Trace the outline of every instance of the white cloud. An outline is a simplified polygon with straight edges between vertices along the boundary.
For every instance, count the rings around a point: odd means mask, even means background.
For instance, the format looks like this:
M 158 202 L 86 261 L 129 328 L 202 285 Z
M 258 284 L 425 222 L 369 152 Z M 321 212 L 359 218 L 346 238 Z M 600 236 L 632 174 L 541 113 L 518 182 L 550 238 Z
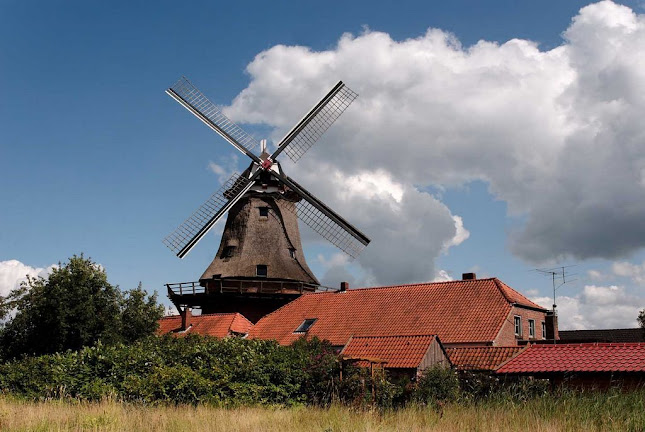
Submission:
M 431 281 L 436 282 L 443 282 L 452 281 L 453 279 L 450 275 L 446 270 L 441 270 L 437 271 L 433 280 Z
M 641 265 L 634 264 L 627 262 L 615 262 L 612 266 L 612 270 L 616 275 L 629 278 L 635 283 L 639 285 L 645 285 L 645 262 Z
M 516 38 L 502 44 L 484 41 L 465 48 L 453 35 L 434 28 L 417 37 L 398 42 L 385 33 L 366 30 L 361 36 L 343 35 L 336 46 L 320 53 L 301 46 L 275 46 L 257 55 L 247 68 L 251 81 L 224 112 L 236 121 L 263 123 L 275 128 L 272 138 L 278 139 L 339 77 L 361 95 L 315 148 L 289 173 L 300 181 L 306 172 L 314 183 L 301 181 L 340 206 L 349 220 L 375 236 L 362 261 L 379 281 L 392 280 L 379 272 L 395 270 L 401 282 L 434 277 L 433 262 L 444 247 L 464 241 L 455 231 L 456 217 L 437 199 L 416 189 L 431 186 L 445 188 L 477 180 L 488 182 L 491 193 L 508 204 L 509 212 L 526 222 L 509 237 L 512 252 L 528 260 L 539 261 L 571 256 L 582 259 L 594 257 L 615 258 L 639 250 L 645 245 L 645 128 L 641 127 L 645 111 L 645 19 L 628 8 L 606 1 L 582 8 L 565 32 L 562 46 L 542 52 L 536 43 Z M 349 202 L 338 180 L 328 173 L 338 173 L 363 194 Z M 365 184 L 356 184 L 357 175 Z M 388 182 L 399 187 L 388 189 Z
M 361 269 L 364 275 L 354 282 L 364 286 L 382 284 L 387 285 L 431 280 L 435 276 L 434 260 L 444 249 L 444 244 L 456 244 L 466 238 L 468 232 L 458 222 L 446 206 L 430 194 L 396 181 L 385 171 L 376 176 L 371 172 L 346 175 L 332 165 L 315 161 L 316 169 L 312 169 L 311 162 L 303 160 L 292 175 L 303 185 L 307 185 L 313 193 L 366 234 L 372 241 L 359 258 L 353 264 Z M 348 261 L 341 255 L 335 255 L 331 260 L 332 265 L 325 261 L 328 274 L 322 277 L 324 283 L 336 282 L 330 275 L 350 277 L 346 270 L 340 270 Z M 325 181 L 319 182 L 320 172 L 325 173 Z M 316 240 L 320 237 L 312 238 L 303 233 L 303 239 Z
M 0 261 L 0 296 L 4 296 L 8 295 L 10 291 L 20 286 L 20 283 L 27 280 L 27 276 L 34 277 L 47 277 L 56 266 L 57 265 L 51 265 L 45 268 L 37 268 L 26 265 L 17 260 L 9 260 L 7 261 Z
M 586 285 L 582 292 L 575 296 L 557 296 L 559 328 L 565 330 L 606 328 L 629 328 L 638 326 L 637 319 L 639 311 L 645 307 L 645 297 L 639 297 L 627 293 L 624 287 L 614 285 L 606 286 Z M 536 303 L 544 305 L 552 304 L 553 299 L 549 297 L 531 298 Z
M 233 174 L 235 172 L 239 170 L 238 165 L 238 156 L 234 154 L 229 155 L 231 156 L 225 156 L 220 158 L 219 164 L 212 161 L 209 161 L 208 167 L 212 172 L 218 176 L 218 180 L 220 184 L 224 184 Z

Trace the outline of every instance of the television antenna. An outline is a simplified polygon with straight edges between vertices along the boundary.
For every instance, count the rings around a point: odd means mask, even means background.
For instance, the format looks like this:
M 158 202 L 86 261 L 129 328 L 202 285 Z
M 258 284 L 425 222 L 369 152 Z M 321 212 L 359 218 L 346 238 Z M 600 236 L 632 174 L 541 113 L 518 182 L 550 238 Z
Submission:
M 556 309 L 557 305 L 556 300 L 556 291 L 561 287 L 567 283 L 574 281 L 578 279 L 571 279 L 571 277 L 576 275 L 576 273 L 570 273 L 568 268 L 576 267 L 578 265 L 569 265 L 567 266 L 562 266 L 551 268 L 533 269 L 536 271 L 546 276 L 550 276 L 552 280 L 553 292 L 553 313 L 556 314 Z

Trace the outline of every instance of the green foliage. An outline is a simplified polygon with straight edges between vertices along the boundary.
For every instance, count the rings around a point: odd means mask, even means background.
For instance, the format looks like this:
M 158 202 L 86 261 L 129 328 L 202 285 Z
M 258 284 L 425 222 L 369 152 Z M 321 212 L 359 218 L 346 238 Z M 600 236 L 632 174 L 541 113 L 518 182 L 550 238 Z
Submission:
M 33 399 L 72 398 L 83 400 L 99 400 L 105 397 L 140 403 L 209 403 L 219 405 L 275 404 L 288 405 L 305 402 L 318 403 L 325 386 L 319 384 L 333 381 L 338 369 L 330 345 L 317 340 L 299 343 L 290 347 L 283 347 L 272 341 L 231 338 L 219 340 L 214 338 L 192 335 L 185 337 L 151 337 L 132 344 L 97 345 L 66 353 L 23 358 L 0 365 L 0 391 Z
M 11 312 L 16 313 L 0 331 L 0 357 L 10 359 L 25 355 L 39 355 L 79 349 L 94 344 L 99 340 L 106 344 L 129 342 L 154 333 L 158 319 L 163 315 L 163 307 L 156 304 L 156 294 L 147 297 L 141 286 L 124 294 L 109 283 L 105 272 L 98 264 L 81 256 L 72 256 L 66 264 L 59 264 L 47 278 L 30 278 L 5 298 L 0 298 L 0 318 L 6 318 Z
M 425 404 L 437 402 L 455 401 L 459 395 L 459 381 L 456 374 L 452 369 L 439 366 L 426 369 L 418 379 L 416 387 L 413 394 L 413 400 L 418 403 Z

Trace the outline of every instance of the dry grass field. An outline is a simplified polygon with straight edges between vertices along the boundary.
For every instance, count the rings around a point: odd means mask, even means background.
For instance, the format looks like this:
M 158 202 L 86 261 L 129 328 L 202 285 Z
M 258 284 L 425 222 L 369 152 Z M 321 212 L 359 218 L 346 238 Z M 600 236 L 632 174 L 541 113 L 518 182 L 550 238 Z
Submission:
M 545 397 L 523 402 L 499 401 L 476 404 L 448 404 L 440 411 L 430 408 L 413 407 L 381 413 L 368 410 L 358 410 L 337 406 L 326 409 L 304 407 L 282 408 L 248 407 L 229 409 L 204 406 L 140 406 L 107 401 L 100 403 L 72 403 L 64 401 L 32 402 L 10 398 L 0 398 L 0 431 L 7 431 L 250 431 L 490 431 L 607 431 L 645 431 L 645 403 L 642 394 L 557 398 Z

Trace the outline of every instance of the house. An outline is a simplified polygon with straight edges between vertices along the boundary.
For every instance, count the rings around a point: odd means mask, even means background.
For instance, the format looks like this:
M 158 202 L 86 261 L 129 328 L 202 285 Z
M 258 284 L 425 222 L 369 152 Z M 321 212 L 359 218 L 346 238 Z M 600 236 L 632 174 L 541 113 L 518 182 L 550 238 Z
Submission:
M 192 315 L 191 309 L 187 308 L 179 315 L 167 316 L 159 320 L 159 327 L 157 331 L 158 335 L 170 334 L 179 335 L 194 334 L 207 335 L 222 338 L 229 336 L 245 336 L 249 331 L 253 324 L 239 313 L 224 313 L 212 314 Z
M 344 360 L 356 360 L 359 366 L 370 366 L 375 363 L 392 373 L 398 375 L 416 376 L 426 369 L 437 366 L 444 367 L 450 367 L 450 361 L 437 335 L 409 335 L 407 336 L 360 336 L 352 337 L 342 351 L 341 355 Z
M 260 319 L 249 331 L 249 338 L 274 339 L 286 346 L 301 337 L 316 337 L 328 340 L 340 350 L 354 337 L 371 335 L 390 336 L 437 335 L 445 347 L 494 346 L 514 346 L 531 341 L 543 340 L 557 333 L 557 321 L 547 315 L 547 309 L 531 301 L 496 278 L 479 279 L 472 273 L 466 273 L 462 280 L 371 288 L 347 289 L 331 292 L 321 292 L 305 294 Z
M 490 372 L 496 370 L 499 365 L 514 357 L 527 347 L 513 346 L 506 347 L 494 346 L 487 346 L 485 347 L 468 347 L 448 348 L 446 351 L 451 362 L 455 369 L 461 371 Z
M 553 386 L 565 385 L 569 387 L 605 389 L 614 386 L 619 386 L 629 389 L 645 386 L 645 343 L 590 343 L 588 344 L 542 344 L 532 345 L 498 367 L 496 373 L 510 376 L 529 376 L 549 379 Z

